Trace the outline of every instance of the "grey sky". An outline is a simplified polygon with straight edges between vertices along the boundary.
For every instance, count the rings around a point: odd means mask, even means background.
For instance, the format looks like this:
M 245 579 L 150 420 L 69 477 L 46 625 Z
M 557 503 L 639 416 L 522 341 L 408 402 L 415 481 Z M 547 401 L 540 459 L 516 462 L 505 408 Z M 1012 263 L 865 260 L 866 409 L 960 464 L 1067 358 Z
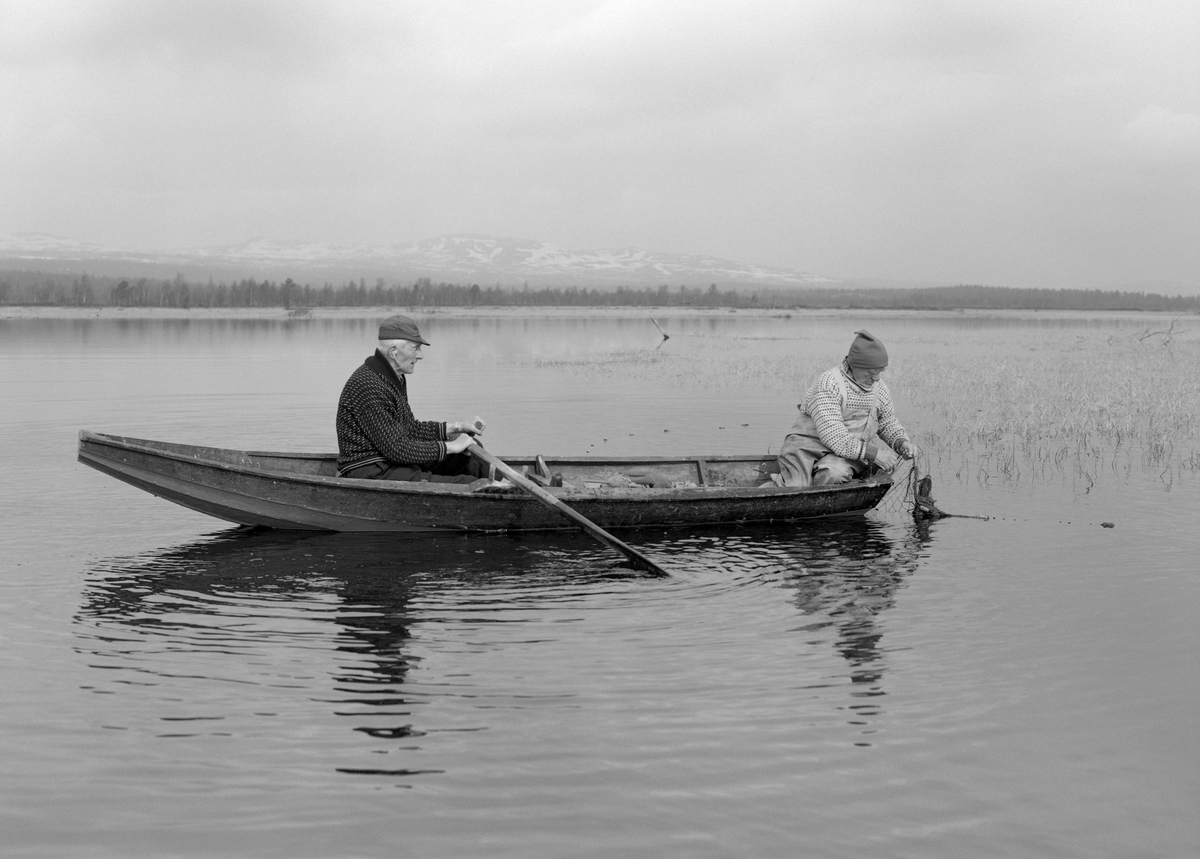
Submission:
M 387 245 L 456 232 L 535 238 L 583 249 L 628 246 L 713 255 L 834 275 L 1026 286 L 1101 288 L 1165 280 L 1190 293 L 1200 284 L 1200 4 L 1192 0 L 1076 0 L 931 2 L 828 0 L 573 2 L 569 0 L 398 2 L 0 0 L 0 233 L 37 232 L 144 250 L 237 242 L 254 237 Z

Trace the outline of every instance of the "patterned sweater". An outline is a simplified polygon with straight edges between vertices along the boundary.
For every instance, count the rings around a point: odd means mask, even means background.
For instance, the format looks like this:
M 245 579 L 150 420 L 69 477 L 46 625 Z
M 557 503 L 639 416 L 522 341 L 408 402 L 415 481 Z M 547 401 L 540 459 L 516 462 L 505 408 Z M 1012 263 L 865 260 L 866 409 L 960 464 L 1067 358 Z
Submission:
M 378 350 L 350 375 L 340 395 L 336 417 L 336 430 L 339 448 L 338 465 L 339 474 L 359 466 L 380 462 L 428 468 L 446 457 L 446 423 L 416 420 L 408 403 L 405 377 L 396 374 Z
M 877 380 L 871 388 L 865 389 L 855 381 L 844 363 L 823 373 L 807 391 L 800 409 L 813 418 L 821 442 L 835 454 L 849 460 L 872 460 L 875 453 L 873 444 L 852 434 L 847 430 L 843 417 L 843 389 L 850 406 L 865 411 L 875 394 L 879 438 L 894 448 L 901 439 L 908 439 L 907 433 L 896 417 L 890 391 L 884 382 Z

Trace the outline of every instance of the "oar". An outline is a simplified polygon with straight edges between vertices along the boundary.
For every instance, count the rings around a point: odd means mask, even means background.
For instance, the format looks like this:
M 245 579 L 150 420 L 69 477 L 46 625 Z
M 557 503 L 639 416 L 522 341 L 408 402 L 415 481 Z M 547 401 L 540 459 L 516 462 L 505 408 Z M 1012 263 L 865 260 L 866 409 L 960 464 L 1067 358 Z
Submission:
M 477 444 L 473 444 L 467 449 L 471 454 L 492 466 L 515 484 L 545 505 L 574 522 L 594 538 L 624 555 L 632 564 L 634 568 L 660 575 L 668 575 L 666 571 L 642 553 L 612 535 L 598 526 L 556 497 L 521 474 Z

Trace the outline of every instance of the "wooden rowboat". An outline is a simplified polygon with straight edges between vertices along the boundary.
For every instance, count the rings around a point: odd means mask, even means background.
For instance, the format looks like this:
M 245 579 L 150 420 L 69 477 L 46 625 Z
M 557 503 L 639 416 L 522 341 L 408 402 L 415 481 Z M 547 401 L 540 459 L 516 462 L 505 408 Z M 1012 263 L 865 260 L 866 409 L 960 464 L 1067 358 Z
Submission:
M 562 517 L 520 489 L 472 491 L 467 485 L 368 480 L 336 477 L 336 454 L 242 451 L 122 437 L 83 430 L 79 436 L 79 462 L 177 504 L 236 524 L 292 530 L 377 532 L 498 531 L 549 531 L 572 527 Z M 619 459 L 585 456 L 540 461 L 563 477 L 564 485 L 547 490 L 604 529 L 795 521 L 808 518 L 864 513 L 879 503 L 893 483 L 885 473 L 833 487 L 785 488 L 770 483 L 766 475 L 775 469 L 774 456 L 642 457 Z M 503 457 L 515 469 L 539 470 L 539 457 Z M 659 488 L 632 483 L 652 472 Z

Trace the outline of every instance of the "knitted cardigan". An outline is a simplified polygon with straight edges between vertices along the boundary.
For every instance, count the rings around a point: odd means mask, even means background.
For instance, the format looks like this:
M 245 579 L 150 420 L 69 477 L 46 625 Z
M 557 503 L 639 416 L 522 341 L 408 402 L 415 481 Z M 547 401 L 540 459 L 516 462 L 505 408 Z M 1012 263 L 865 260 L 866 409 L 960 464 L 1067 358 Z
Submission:
M 338 403 L 336 418 L 336 430 L 339 448 L 338 473 L 364 465 L 380 462 L 427 468 L 446 458 L 447 427 L 444 422 L 420 421 L 415 418 L 408 403 L 406 379 L 394 372 L 379 350 L 354 371 L 343 388 Z

